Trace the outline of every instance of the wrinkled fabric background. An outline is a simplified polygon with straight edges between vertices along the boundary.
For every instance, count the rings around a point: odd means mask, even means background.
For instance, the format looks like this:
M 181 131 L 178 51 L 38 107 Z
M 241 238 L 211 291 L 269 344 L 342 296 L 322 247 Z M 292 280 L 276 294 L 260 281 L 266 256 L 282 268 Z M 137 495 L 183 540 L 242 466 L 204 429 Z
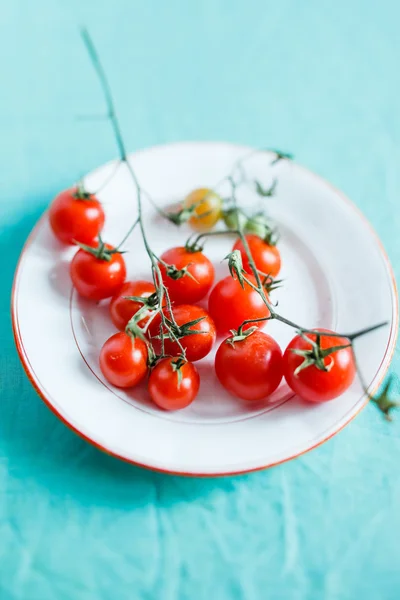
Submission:
M 129 150 L 177 140 L 225 140 L 292 151 L 298 160 L 339 187 L 362 209 L 382 239 L 399 277 L 400 273 L 400 69 L 399 3 L 395 1 L 247 0 L 158 1 L 118 0 L 111 1 L 1 0 L 0 33 L 1 92 L 0 97 L 0 254 L 1 258 L 0 341 L 0 600 L 209 600 L 357 600 L 397 600 L 400 596 L 400 416 L 389 426 L 371 405 L 337 437 L 302 458 L 265 472 L 222 479 L 187 479 L 148 472 L 122 463 L 95 450 L 63 426 L 36 396 L 19 363 L 12 338 L 9 310 L 12 277 L 21 247 L 34 223 L 55 194 L 85 172 L 117 155 L 109 123 L 81 118 L 104 113 L 104 101 L 76 29 L 79 24 L 88 24 L 111 80 Z M 391 371 L 400 371 L 400 359 L 396 352 Z

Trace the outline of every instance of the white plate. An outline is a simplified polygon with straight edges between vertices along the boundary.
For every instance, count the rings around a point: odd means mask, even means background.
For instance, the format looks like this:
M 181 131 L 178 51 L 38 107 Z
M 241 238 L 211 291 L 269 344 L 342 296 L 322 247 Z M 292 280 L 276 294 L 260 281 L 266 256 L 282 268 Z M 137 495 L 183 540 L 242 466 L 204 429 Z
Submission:
M 250 406 L 231 397 L 220 386 L 213 371 L 213 354 L 199 364 L 201 390 L 193 405 L 182 411 L 168 413 L 155 408 L 147 399 L 145 387 L 126 392 L 114 388 L 103 380 L 97 360 L 101 345 L 114 330 L 108 316 L 107 302 L 97 306 L 81 300 L 72 290 L 68 272 L 69 261 L 75 250 L 62 248 L 53 238 L 45 214 L 32 233 L 22 253 L 15 278 L 12 306 L 13 324 L 18 351 L 29 378 L 43 399 L 65 423 L 98 447 L 125 460 L 163 471 L 196 475 L 231 474 L 267 467 L 295 457 L 325 441 L 350 421 L 367 402 L 358 381 L 339 399 L 319 406 L 308 405 L 293 397 L 284 382 L 269 403 Z M 246 205 L 264 203 L 281 230 L 282 276 L 285 280 L 284 288 L 276 292 L 280 313 L 306 327 L 327 327 L 343 332 L 351 332 L 387 319 L 391 325 L 357 341 L 357 352 L 365 378 L 374 389 L 381 381 L 388 367 L 394 347 L 397 329 L 397 298 L 392 271 L 382 246 L 365 218 L 342 194 L 318 177 L 292 162 L 282 161 L 271 168 L 271 156 L 260 153 L 246 163 L 249 175 L 268 185 L 274 176 L 278 176 L 277 196 L 259 200 L 250 188 L 240 189 L 240 201 Z M 132 155 L 131 159 L 141 184 L 161 206 L 167 206 L 197 187 L 212 187 L 229 172 L 237 159 L 249 152 L 249 148 L 223 143 L 179 143 L 149 149 Z M 105 239 L 116 244 L 136 216 L 136 200 L 133 186 L 125 167 L 121 167 L 100 195 L 106 211 Z M 160 218 L 147 202 L 144 211 L 149 238 L 156 253 L 183 242 L 191 231 L 185 226 L 179 229 Z M 149 265 L 139 235 L 136 230 L 127 245 L 128 277 L 149 278 Z M 205 253 L 214 261 L 218 278 L 227 273 L 227 264 L 220 261 L 232 247 L 232 239 L 225 238 L 208 242 Z M 85 178 L 89 189 L 99 189 L 116 165 L 110 162 Z M 294 331 L 276 321 L 266 327 L 284 349 Z

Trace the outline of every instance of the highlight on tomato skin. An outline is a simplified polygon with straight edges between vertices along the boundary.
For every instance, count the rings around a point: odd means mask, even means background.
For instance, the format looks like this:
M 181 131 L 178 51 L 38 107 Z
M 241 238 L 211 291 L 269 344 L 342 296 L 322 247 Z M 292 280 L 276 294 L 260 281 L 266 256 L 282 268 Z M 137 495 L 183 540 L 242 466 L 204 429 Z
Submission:
M 246 234 L 245 238 L 248 244 L 249 248 L 251 254 L 257 270 L 274 278 L 279 274 L 281 267 L 281 259 L 279 250 L 276 245 L 270 244 L 265 241 L 256 235 L 252 234 Z M 245 251 L 243 243 L 241 239 L 238 239 L 235 243 L 232 250 L 239 250 L 241 253 L 243 265 L 244 269 L 249 273 L 252 272 L 249 260 Z
M 72 187 L 59 193 L 52 202 L 49 209 L 49 220 L 52 231 L 61 243 L 72 245 L 77 242 L 90 245 L 98 239 L 98 235 L 102 231 L 105 220 L 105 215 L 101 204 L 95 195 L 83 191 L 76 187 Z
M 320 336 L 320 346 L 322 351 L 337 347 L 348 346 L 337 350 L 323 358 L 323 363 L 329 370 L 325 371 L 312 364 L 303 369 L 299 370 L 305 358 L 304 353 L 312 351 L 313 347 L 309 341 L 300 335 L 296 335 L 286 348 L 283 358 L 284 377 L 290 388 L 304 400 L 313 403 L 319 403 L 332 400 L 343 394 L 350 386 L 355 378 L 356 368 L 352 349 L 348 339 L 329 335 L 332 331 L 324 329 L 320 329 L 321 334 L 327 334 Z M 316 342 L 317 336 L 313 334 L 305 334 L 312 342 Z M 304 355 L 299 355 L 299 351 Z
M 208 304 L 208 311 L 214 322 L 219 334 L 226 334 L 232 329 L 237 330 L 244 321 L 250 319 L 265 319 L 270 316 L 270 312 L 259 293 L 251 287 L 248 283 L 244 282 L 243 289 L 238 279 L 230 276 L 227 276 L 216 284 L 210 293 Z M 253 275 L 247 275 L 248 280 L 256 286 L 257 283 Z M 260 321 L 256 326 L 261 327 L 265 325 L 267 321 Z
M 235 335 L 231 335 L 220 344 L 215 357 L 215 371 L 220 382 L 229 393 L 246 401 L 255 401 L 267 398 L 277 389 L 282 379 L 283 373 L 282 352 L 277 342 L 270 336 L 263 332 L 256 330 L 245 337 L 237 335 L 238 340 L 235 342 Z
M 142 303 L 127 299 L 127 297 L 133 296 L 147 298 L 153 294 L 157 290 L 152 282 L 140 280 L 134 281 L 126 281 L 122 286 L 116 295 L 113 296 L 110 303 L 110 314 L 112 322 L 119 330 L 123 331 L 131 318 L 143 307 Z M 151 312 L 150 311 L 138 322 L 138 326 L 142 328 L 146 325 L 149 320 Z
M 159 265 L 164 285 L 167 287 L 171 300 L 178 304 L 195 304 L 204 298 L 208 293 L 213 283 L 215 274 L 213 265 L 202 251 L 190 251 L 183 247 L 174 247 L 167 250 L 160 257 L 161 261 Z M 174 269 L 168 270 L 164 264 L 174 267 Z
M 70 273 L 72 281 L 78 293 L 83 297 L 91 300 L 98 301 L 115 295 L 121 289 L 126 277 L 126 265 L 122 254 L 116 251 L 114 247 L 108 244 L 104 244 L 104 252 L 109 254 L 108 259 L 100 258 L 95 255 L 97 250 L 94 247 L 93 250 L 80 248 L 74 256 L 70 264 Z
M 179 357 L 172 358 L 168 357 L 159 361 L 152 370 L 149 378 L 148 387 L 149 393 L 152 400 L 157 406 L 165 410 L 177 410 L 182 409 L 190 405 L 194 400 L 198 393 L 200 385 L 200 378 L 196 368 L 191 362 L 184 361 Z
M 196 206 L 193 216 L 188 220 L 189 224 L 195 231 L 202 232 L 212 229 L 222 216 L 222 198 L 215 192 L 208 188 L 200 188 L 192 191 L 185 199 L 183 203 L 183 208 L 191 208 L 192 206 Z
M 174 320 L 180 329 L 180 333 L 184 337 L 179 337 L 179 341 L 186 352 L 186 357 L 188 361 L 193 362 L 200 360 L 209 354 L 216 340 L 216 330 L 215 325 L 211 317 L 203 308 L 193 305 L 179 305 L 173 307 L 172 311 Z M 181 351 L 178 343 L 165 336 L 164 343 L 165 353 L 169 355 L 178 355 Z M 158 314 L 150 325 L 149 329 L 152 338 L 160 335 L 160 328 L 161 318 Z M 164 309 L 164 313 L 167 318 L 171 320 L 171 315 L 167 309 Z M 157 347 L 161 346 L 159 340 L 151 339 L 152 343 L 157 342 Z M 198 323 L 189 324 L 199 319 Z M 192 334 L 193 331 L 200 332 Z M 167 335 L 167 330 L 163 332 Z
M 112 385 L 122 388 L 128 388 L 133 387 L 143 380 L 147 373 L 148 369 L 147 362 L 148 356 L 148 352 L 146 344 L 142 339 L 132 337 L 129 333 L 119 332 L 110 337 L 104 344 L 101 350 L 99 360 L 100 368 L 104 376 Z

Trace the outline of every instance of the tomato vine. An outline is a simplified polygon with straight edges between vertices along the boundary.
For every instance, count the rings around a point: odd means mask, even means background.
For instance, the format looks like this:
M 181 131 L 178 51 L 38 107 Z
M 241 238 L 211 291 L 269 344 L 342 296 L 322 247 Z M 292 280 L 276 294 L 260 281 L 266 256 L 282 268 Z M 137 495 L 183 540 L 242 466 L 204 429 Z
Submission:
M 224 177 L 208 194 L 214 194 L 224 182 L 230 184 L 230 196 L 225 202 L 223 217 L 228 228 L 226 231 L 203 232 L 186 242 L 186 250 L 194 252 L 202 249 L 202 241 L 209 237 L 235 233 L 241 241 L 255 284 L 243 267 L 241 253 L 234 249 L 227 257 L 229 269 L 233 277 L 238 279 L 243 289 L 245 283 L 258 293 L 269 312 L 269 316 L 258 319 L 246 319 L 234 333 L 230 343 L 245 339 L 255 328 L 245 330 L 246 325 L 256 324 L 266 320 L 276 320 L 296 330 L 299 335 L 310 342 L 311 349 L 303 352 L 304 361 L 297 370 L 303 370 L 313 365 L 322 370 L 330 370 L 323 360 L 341 349 L 351 347 L 357 372 L 364 392 L 389 420 L 391 411 L 399 404 L 390 398 L 391 378 L 385 385 L 380 394 L 371 395 L 356 359 L 353 342 L 358 338 L 388 324 L 386 321 L 358 331 L 349 333 L 329 333 L 329 338 L 345 338 L 349 344 L 325 348 L 321 348 L 321 339 L 326 334 L 318 330 L 306 328 L 281 315 L 270 300 L 265 288 L 265 273 L 260 273 L 257 268 L 246 237 L 246 228 L 253 219 L 253 226 L 265 233 L 265 239 L 271 244 L 277 242 L 277 232 L 261 214 L 258 220 L 253 216 L 249 218 L 239 206 L 237 199 L 237 188 L 248 180 L 244 165 L 248 159 L 258 153 L 266 151 L 262 149 L 251 151 L 236 162 L 231 173 Z M 117 249 L 121 247 L 133 229 L 139 227 L 145 248 L 151 263 L 151 267 L 157 301 L 157 308 L 153 297 L 151 301 L 138 298 L 134 300 L 143 301 L 143 305 L 127 324 L 126 331 L 142 339 L 150 324 L 158 314 L 160 315 L 159 338 L 161 342 L 161 351 L 158 355 L 149 343 L 149 361 L 153 365 L 166 357 L 164 340 L 168 339 L 177 344 L 181 353 L 181 358 L 171 364 L 169 368 L 180 370 L 186 362 L 185 351 L 180 340 L 183 327 L 175 322 L 169 291 L 163 280 L 160 268 L 160 260 L 152 249 L 148 241 L 143 221 L 142 201 L 144 196 L 149 198 L 160 214 L 175 224 L 180 225 L 193 217 L 196 211 L 196 204 L 181 207 L 179 211 L 170 213 L 158 208 L 148 194 L 142 188 L 127 155 L 126 149 L 114 104 L 110 86 L 95 47 L 87 30 L 82 28 L 82 37 L 92 63 L 100 81 L 107 107 L 107 116 L 112 126 L 119 154 L 119 164 L 125 164 L 135 187 L 138 217 Z M 279 179 L 275 178 L 267 189 L 258 181 L 253 181 L 257 194 L 265 199 L 275 194 Z M 168 276 L 173 278 L 191 276 L 187 269 L 178 272 L 174 266 L 161 262 Z M 273 167 L 281 161 L 294 159 L 291 154 L 275 150 L 270 165 Z M 154 312 L 143 330 L 138 324 L 149 309 L 149 301 Z M 314 341 L 306 336 L 316 336 Z M 193 324 L 187 322 L 186 329 Z

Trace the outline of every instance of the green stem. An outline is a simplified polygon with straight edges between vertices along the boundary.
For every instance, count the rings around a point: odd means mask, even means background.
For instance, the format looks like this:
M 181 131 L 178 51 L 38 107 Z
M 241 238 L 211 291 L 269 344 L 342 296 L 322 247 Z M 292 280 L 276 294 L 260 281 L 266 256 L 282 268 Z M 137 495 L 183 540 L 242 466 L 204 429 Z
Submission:
M 81 28 L 81 34 L 90 58 L 99 78 L 106 102 L 108 110 L 108 118 L 112 121 L 116 140 L 121 160 L 126 162 L 127 158 L 127 155 L 120 128 L 116 114 L 110 86 L 93 42 L 86 28 Z
M 115 108 L 108 80 L 92 40 L 86 28 L 82 28 L 81 32 L 83 40 L 88 52 L 89 56 L 99 78 L 107 106 L 109 119 L 111 123 L 119 152 L 120 159 L 126 166 L 136 187 L 137 199 L 138 215 L 137 219 L 131 228 L 127 235 L 129 235 L 136 225 L 139 224 L 145 248 L 152 265 L 153 280 L 157 293 L 159 302 L 161 321 L 160 330 L 162 330 L 161 338 L 162 342 L 162 352 L 164 355 L 163 331 L 165 327 L 172 339 L 177 343 L 183 355 L 185 354 L 184 348 L 178 339 L 171 330 L 166 322 L 163 307 L 164 292 L 168 306 L 171 306 L 168 293 L 163 283 L 161 273 L 156 256 L 149 245 L 143 223 L 142 212 L 142 189 L 135 173 L 128 159 L 127 154 Z M 173 313 L 171 312 L 171 321 L 175 324 Z
M 265 321 L 271 320 L 271 319 L 270 315 L 269 317 L 258 318 L 254 319 L 247 319 L 244 321 L 243 321 L 238 330 L 238 334 L 241 335 L 245 326 L 249 324 L 256 323 L 264 322 Z
M 351 341 L 354 341 L 355 339 L 373 331 L 385 326 L 388 325 L 388 321 L 385 321 L 369 327 L 368 327 L 353 333 L 342 336 L 347 338 Z
M 117 160 L 115 165 L 110 174 L 103 182 L 100 186 L 93 194 L 96 196 L 107 186 L 109 182 L 113 179 L 122 163 L 121 164 L 121 160 Z
M 207 237 L 222 236 L 220 235 L 234 234 L 239 235 L 239 231 L 237 230 L 230 230 L 226 231 L 224 230 L 222 231 L 217 231 L 205 232 L 198 235 L 190 245 L 198 245 L 199 241 L 204 238 Z M 190 237 L 188 241 L 189 243 L 190 241 Z
M 360 383 L 364 393 L 370 398 L 369 391 L 369 386 L 367 385 L 363 375 L 360 368 L 356 355 L 353 345 L 351 346 L 353 358 L 356 369 L 357 374 L 359 378 Z
M 127 233 L 117 247 L 117 250 L 119 250 L 125 243 L 139 222 L 139 218 L 138 217 L 130 228 Z
M 249 264 L 257 283 L 257 290 L 261 297 L 264 303 L 267 307 L 270 312 L 271 317 L 275 318 L 275 312 L 272 304 L 268 301 L 257 269 L 248 244 L 243 231 L 243 225 L 238 221 L 238 228 L 237 232 L 239 236 L 247 256 Z M 231 179 L 232 194 L 232 198 L 234 205 L 236 209 L 238 208 L 236 194 L 235 182 Z

